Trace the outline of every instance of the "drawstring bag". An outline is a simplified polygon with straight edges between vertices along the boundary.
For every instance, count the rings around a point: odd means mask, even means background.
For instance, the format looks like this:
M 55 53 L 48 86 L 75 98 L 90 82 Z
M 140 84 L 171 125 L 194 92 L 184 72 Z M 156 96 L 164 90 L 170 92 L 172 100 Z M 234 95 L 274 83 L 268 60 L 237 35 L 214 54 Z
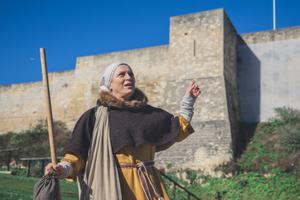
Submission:
M 55 178 L 55 173 L 51 173 L 46 175 L 45 175 L 34 185 L 33 194 L 33 200 L 57 200 L 58 198 L 58 193 L 59 189 L 58 180 L 59 179 Z

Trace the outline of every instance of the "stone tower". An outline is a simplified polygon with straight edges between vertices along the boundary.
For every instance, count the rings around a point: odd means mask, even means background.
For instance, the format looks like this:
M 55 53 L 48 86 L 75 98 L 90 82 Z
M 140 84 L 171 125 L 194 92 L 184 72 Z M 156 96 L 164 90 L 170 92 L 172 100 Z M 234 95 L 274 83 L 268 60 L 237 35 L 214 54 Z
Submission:
M 237 78 L 236 49 L 237 33 L 223 10 L 214 10 L 212 11 L 173 17 L 171 19 L 170 36 L 169 53 L 168 51 L 170 73 L 168 82 L 175 83 L 173 87 L 169 85 L 168 90 L 176 91 L 189 80 L 196 80 L 202 89 L 202 94 L 195 106 L 195 112 L 192 124 L 195 128 L 196 132 L 184 141 L 172 147 L 170 151 L 163 152 L 159 154 L 158 159 L 161 163 L 174 163 L 178 164 L 184 168 L 204 169 L 210 169 L 231 159 L 233 141 L 238 130 L 239 115 L 237 89 Z M 177 103 L 183 91 L 179 93 Z

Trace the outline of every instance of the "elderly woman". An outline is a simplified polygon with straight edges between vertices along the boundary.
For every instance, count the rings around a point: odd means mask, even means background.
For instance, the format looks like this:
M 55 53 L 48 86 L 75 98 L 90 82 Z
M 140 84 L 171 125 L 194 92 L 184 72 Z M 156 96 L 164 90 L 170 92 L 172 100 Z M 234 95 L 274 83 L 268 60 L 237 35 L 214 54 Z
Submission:
M 70 141 L 65 148 L 65 155 L 61 162 L 54 166 L 48 164 L 46 168 L 46 174 L 55 170 L 59 178 L 77 178 L 79 185 L 79 191 L 80 199 L 111 200 L 168 200 L 169 198 L 161 179 L 158 171 L 154 166 L 154 156 L 155 152 L 163 150 L 169 147 L 176 142 L 181 141 L 193 132 L 190 122 L 193 114 L 193 105 L 200 92 L 199 88 L 193 81 L 189 84 L 180 106 L 180 116 L 175 116 L 161 109 L 153 107 L 147 104 L 147 98 L 143 92 L 135 87 L 135 78 L 132 70 L 128 64 L 124 63 L 113 63 L 107 67 L 101 79 L 100 90 L 100 94 L 97 106 L 85 112 L 78 121 L 74 129 L 72 137 Z

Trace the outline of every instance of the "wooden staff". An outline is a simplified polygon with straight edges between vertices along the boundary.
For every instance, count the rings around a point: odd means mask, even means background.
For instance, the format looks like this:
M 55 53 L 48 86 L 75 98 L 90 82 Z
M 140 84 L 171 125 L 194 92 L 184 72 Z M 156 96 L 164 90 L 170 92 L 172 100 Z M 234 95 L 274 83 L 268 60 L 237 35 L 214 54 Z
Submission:
M 49 86 L 48 76 L 46 60 L 45 50 L 44 48 L 40 48 L 40 53 L 42 70 L 43 80 L 44 94 L 45 92 L 45 98 L 47 109 L 47 116 L 48 132 L 50 147 L 50 152 L 52 164 L 55 165 L 57 164 L 57 161 L 55 149 L 56 149 L 55 144 L 53 130 L 53 120 L 52 113 L 51 100 Z
M 40 48 L 40 54 L 42 70 L 43 80 L 43 84 L 47 109 L 47 119 L 48 129 L 48 133 L 50 148 L 51 161 L 54 167 L 57 164 L 56 149 L 54 137 L 53 128 L 53 118 L 52 113 L 51 100 L 49 87 L 48 74 L 47 70 L 46 57 L 45 50 L 44 48 Z M 58 190 L 57 199 L 60 200 L 60 193 L 59 184 L 58 186 Z

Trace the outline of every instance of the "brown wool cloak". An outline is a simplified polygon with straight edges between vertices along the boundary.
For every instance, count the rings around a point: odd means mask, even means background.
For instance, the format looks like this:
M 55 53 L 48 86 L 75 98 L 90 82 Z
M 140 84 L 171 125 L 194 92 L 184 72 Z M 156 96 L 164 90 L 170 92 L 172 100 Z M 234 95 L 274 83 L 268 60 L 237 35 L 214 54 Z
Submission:
M 107 92 L 102 92 L 98 101 L 99 106 L 103 106 L 108 107 L 108 112 L 110 131 L 110 138 L 113 151 L 115 154 L 124 147 L 127 146 L 137 146 L 148 143 L 156 146 L 158 151 L 163 149 L 176 138 L 180 131 L 179 118 L 159 108 L 153 107 L 147 104 L 147 98 L 141 90 L 137 89 L 130 101 L 120 101 Z M 73 131 L 72 138 L 64 150 L 65 153 L 72 153 L 86 160 L 90 146 L 95 120 L 95 111 L 97 110 L 97 106 L 90 109 L 83 114 L 77 122 Z

